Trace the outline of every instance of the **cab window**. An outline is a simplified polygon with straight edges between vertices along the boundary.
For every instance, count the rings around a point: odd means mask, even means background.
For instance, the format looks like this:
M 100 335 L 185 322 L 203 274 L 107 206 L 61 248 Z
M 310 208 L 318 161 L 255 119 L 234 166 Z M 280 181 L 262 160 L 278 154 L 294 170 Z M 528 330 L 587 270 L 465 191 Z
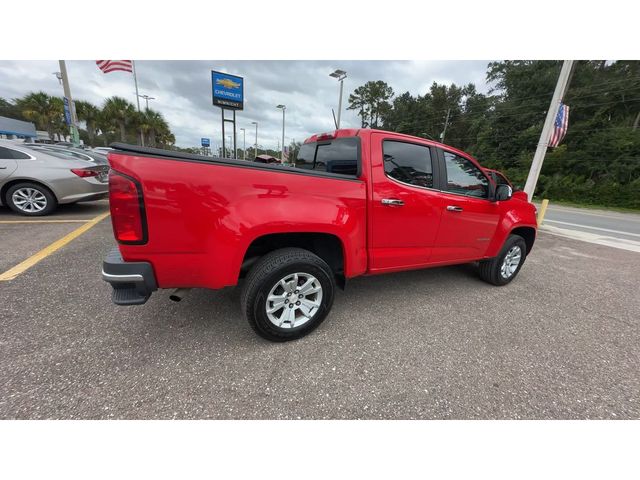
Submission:
M 401 182 L 421 187 L 433 188 L 433 175 L 431 155 L 429 147 L 415 144 L 397 141 L 383 141 L 383 150 L 384 168 L 386 175 Z
M 358 173 L 358 161 L 359 157 L 358 146 L 359 139 L 355 137 L 347 137 L 333 140 L 329 142 L 317 142 L 302 144 L 294 165 L 298 168 L 319 171 L 349 176 L 356 176 Z
M 446 190 L 452 193 L 481 198 L 488 198 L 489 183 L 487 178 L 480 169 L 473 164 L 470 160 L 450 152 L 444 151 L 447 179 Z

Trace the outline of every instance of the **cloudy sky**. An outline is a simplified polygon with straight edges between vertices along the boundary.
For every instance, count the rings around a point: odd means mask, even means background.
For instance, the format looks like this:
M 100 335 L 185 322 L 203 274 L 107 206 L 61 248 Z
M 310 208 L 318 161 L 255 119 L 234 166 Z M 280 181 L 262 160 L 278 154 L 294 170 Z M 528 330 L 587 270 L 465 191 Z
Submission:
M 339 61 L 136 61 L 140 94 L 146 94 L 157 99 L 150 101 L 150 107 L 161 112 L 169 123 L 176 137 L 176 144 L 181 147 L 200 146 L 200 137 L 210 137 L 214 148 L 221 143 L 221 116 L 219 108 L 212 106 L 210 70 L 217 70 L 245 77 L 245 109 L 237 113 L 237 128 L 247 128 L 247 146 L 254 143 L 255 127 L 251 122 L 258 121 L 258 144 L 264 147 L 275 148 L 281 136 L 282 112 L 274 107 L 279 104 L 287 105 L 285 140 L 287 144 L 293 139 L 300 141 L 312 134 L 334 129 L 331 108 L 337 109 L 338 97 L 338 82 L 328 75 L 338 67 L 349 72 L 345 82 L 344 105 L 351 91 L 370 80 L 383 80 L 393 87 L 396 95 L 408 91 L 414 94 L 425 94 L 432 82 L 464 84 L 472 82 L 482 91 L 486 91 L 485 76 L 488 61 Z M 102 73 L 92 61 L 66 61 L 73 98 L 85 100 L 101 105 L 106 97 L 116 95 L 124 97 L 135 103 L 135 91 L 132 75 L 125 72 Z M 53 95 L 62 95 L 62 89 L 53 73 L 59 70 L 57 60 L 44 61 L 0 61 L 0 97 L 12 99 L 34 91 L 41 90 Z M 353 111 L 343 109 L 341 127 L 359 126 L 359 120 Z M 238 130 L 238 146 L 242 147 L 242 135 Z

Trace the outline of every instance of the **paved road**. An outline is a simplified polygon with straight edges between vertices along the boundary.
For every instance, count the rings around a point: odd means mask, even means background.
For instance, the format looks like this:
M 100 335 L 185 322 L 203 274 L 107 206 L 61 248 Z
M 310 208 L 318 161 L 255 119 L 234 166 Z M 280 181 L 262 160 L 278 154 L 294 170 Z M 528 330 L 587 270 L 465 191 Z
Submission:
M 108 286 L 99 279 L 100 261 L 113 242 L 108 219 L 14 279 L 0 284 L 0 418 L 150 419 L 155 418 L 242 418 L 527 419 L 640 419 L 640 297 L 638 293 L 639 254 L 541 233 L 534 251 L 515 283 L 501 289 L 481 282 L 470 265 L 355 279 L 337 296 L 331 316 L 311 336 L 286 344 L 273 344 L 257 338 L 240 314 L 238 290 L 209 291 L 196 289 L 180 304 L 169 302 L 167 292 L 157 292 L 145 306 L 125 308 L 111 305 Z M 5 231 L 0 223 L 4 246 L 19 243 L 20 233 Z
M 623 213 L 601 210 L 583 209 L 550 204 L 545 215 L 544 224 L 571 230 L 577 230 L 597 234 L 602 234 L 613 237 L 634 241 L 640 241 L 640 214 L 632 213 Z

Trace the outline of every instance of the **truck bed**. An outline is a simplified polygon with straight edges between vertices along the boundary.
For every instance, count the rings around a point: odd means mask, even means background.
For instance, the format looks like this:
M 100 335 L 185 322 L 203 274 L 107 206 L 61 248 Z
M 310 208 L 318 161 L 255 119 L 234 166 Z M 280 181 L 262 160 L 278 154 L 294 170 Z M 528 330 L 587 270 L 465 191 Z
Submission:
M 366 235 L 366 184 L 363 180 L 336 174 L 240 160 L 217 158 L 117 143 L 108 158 L 112 169 L 133 178 L 141 185 L 148 241 L 142 245 L 118 245 L 124 261 L 149 261 L 154 267 L 159 288 L 190 287 L 217 288 L 236 285 L 246 254 L 254 240 L 267 235 L 289 235 L 293 233 L 320 232 L 337 237 L 348 254 L 344 254 L 344 275 L 350 277 L 364 273 L 367 266 Z

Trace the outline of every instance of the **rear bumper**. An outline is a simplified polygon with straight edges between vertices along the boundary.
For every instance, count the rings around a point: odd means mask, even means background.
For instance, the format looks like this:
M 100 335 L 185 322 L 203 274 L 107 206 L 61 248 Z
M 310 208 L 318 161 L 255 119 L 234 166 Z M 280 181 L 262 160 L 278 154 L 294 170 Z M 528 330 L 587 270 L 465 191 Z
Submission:
M 124 261 L 117 247 L 114 247 L 107 255 L 103 262 L 102 275 L 103 280 L 110 284 L 113 288 L 112 295 L 112 301 L 118 305 L 137 305 L 144 304 L 149 298 L 152 293 L 158 288 L 152 266 L 147 262 L 128 262 Z

